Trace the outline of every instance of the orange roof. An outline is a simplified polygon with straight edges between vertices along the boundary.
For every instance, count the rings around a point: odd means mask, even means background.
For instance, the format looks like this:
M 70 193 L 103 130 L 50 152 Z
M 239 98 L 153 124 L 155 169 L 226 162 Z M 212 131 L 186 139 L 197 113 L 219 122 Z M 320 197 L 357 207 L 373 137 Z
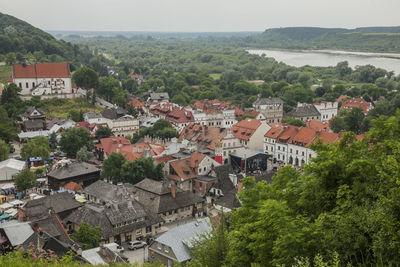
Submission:
M 149 151 L 151 154 L 151 156 L 156 156 L 161 154 L 165 149 L 165 147 L 161 145 L 146 142 L 142 142 L 142 143 L 131 144 L 123 146 L 119 150 L 122 155 L 128 160 L 135 160 L 142 157 L 145 151 Z
M 340 96 L 339 97 L 336 101 L 336 102 L 340 103 L 341 102 L 347 98 L 349 97 L 346 95 L 342 95 Z
M 173 110 L 166 115 L 166 119 L 172 122 L 179 123 L 181 123 L 194 122 L 194 118 L 191 112 L 184 109 L 176 108 L 173 109 Z
M 289 126 L 285 127 L 283 132 L 278 136 L 278 141 L 276 142 L 283 143 L 288 143 L 291 138 L 295 135 L 296 135 L 299 130 L 299 127 L 293 126 Z
M 82 187 L 78 184 L 74 182 L 70 182 L 63 186 L 64 189 L 76 192 L 78 191 L 82 191 Z
M 265 134 L 265 137 L 276 139 L 284 130 L 284 126 L 278 125 L 274 126 L 272 126 L 270 130 Z
M 373 107 L 371 103 L 366 101 L 362 98 L 351 98 L 353 99 L 349 99 L 343 102 L 340 108 L 340 110 L 346 109 L 361 108 L 364 114 L 367 114 L 372 107 Z
M 36 63 L 38 64 L 24 66 L 20 64 L 15 64 L 12 66 L 13 78 L 70 78 L 71 76 L 69 67 L 69 63 Z
M 245 140 L 249 140 L 254 133 L 261 124 L 262 123 L 258 120 L 254 119 L 245 119 L 243 120 L 238 122 L 232 126 L 231 131 L 234 136 L 240 139 Z
M 311 120 L 306 122 L 306 127 L 309 128 L 319 131 L 329 131 L 330 129 L 329 123 L 328 122 L 324 122 L 313 120 Z
M 210 126 L 204 126 L 192 123 L 186 126 L 181 132 L 179 137 L 179 141 L 182 141 L 184 139 L 195 142 L 201 144 L 205 146 L 211 150 L 215 150 L 216 145 L 221 142 L 222 138 L 226 135 L 227 131 L 226 129 Z
M 126 104 L 129 105 L 130 105 L 134 107 L 144 107 L 145 105 L 144 103 L 136 99 L 132 99 L 131 101 Z
M 315 138 L 317 133 L 315 130 L 308 128 L 302 127 L 297 133 L 294 137 L 293 136 L 289 142 L 291 144 L 292 144 L 305 147 L 309 147 L 308 146 Z
M 170 169 L 174 169 L 172 170 L 177 174 L 171 174 L 167 176 L 170 178 L 179 181 L 191 179 L 197 177 L 198 173 L 198 167 L 200 163 L 205 157 L 205 155 L 200 153 L 195 152 L 189 157 L 172 161 L 170 163 Z
M 123 137 L 111 137 L 107 138 L 104 138 L 100 139 L 100 146 L 97 145 L 98 148 L 102 148 L 106 154 L 106 155 L 110 155 L 113 151 L 114 152 L 120 151 L 123 147 L 132 145 L 131 144 L 130 141 L 126 139 Z
M 339 140 L 340 138 L 339 134 L 330 132 L 322 131 L 323 132 L 318 132 L 317 137 L 318 138 L 322 139 L 323 144 L 324 143 L 328 143 L 331 144 Z

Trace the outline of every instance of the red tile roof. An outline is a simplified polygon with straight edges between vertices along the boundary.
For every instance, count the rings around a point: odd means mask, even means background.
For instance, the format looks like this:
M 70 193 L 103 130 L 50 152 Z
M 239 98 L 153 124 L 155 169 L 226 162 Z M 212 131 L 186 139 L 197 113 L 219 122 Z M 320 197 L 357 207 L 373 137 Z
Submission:
M 82 191 L 82 186 L 81 186 L 78 184 L 74 182 L 70 182 L 63 186 L 64 189 L 76 192 L 81 191 Z
M 143 142 L 141 143 L 131 144 L 124 146 L 120 148 L 120 153 L 128 160 L 135 160 L 139 158 L 143 157 L 145 151 L 149 151 L 150 152 L 152 157 L 160 155 L 165 149 L 166 148 L 162 145 L 147 142 Z
M 195 152 L 189 157 L 172 161 L 170 163 L 170 169 L 174 169 L 172 170 L 177 174 L 171 174 L 167 176 L 170 178 L 178 181 L 182 181 L 194 178 L 198 176 L 198 167 L 200 163 L 205 157 L 205 155 L 200 153 Z
M 315 139 L 317 133 L 318 132 L 314 130 L 309 128 L 303 127 L 301 128 L 300 128 L 296 135 L 290 139 L 289 143 L 292 144 L 305 147 L 308 147 L 311 142 Z
M 176 108 L 175 107 L 172 111 L 167 114 L 166 119 L 174 123 L 187 123 L 194 122 L 194 118 L 192 113 L 191 112 L 184 109 Z
M 97 147 L 103 149 L 106 154 L 106 155 L 110 155 L 113 152 L 120 152 L 124 146 L 131 146 L 131 142 L 123 137 L 110 137 L 108 138 L 104 138 L 100 139 L 100 144 L 95 147 Z
M 328 122 L 324 122 L 313 120 L 311 120 L 306 122 L 306 127 L 309 128 L 319 131 L 329 131 L 330 129 L 329 123 Z
M 126 104 L 134 107 L 144 107 L 145 105 L 144 103 L 136 99 L 132 99 L 131 101 Z
M 196 124 L 189 124 L 182 130 L 178 140 L 181 141 L 184 139 L 200 144 L 204 145 L 211 150 L 215 150 L 215 148 L 221 141 L 223 137 L 225 137 L 227 130 L 222 128 L 210 126 L 204 126 Z
M 316 140 L 317 139 L 321 139 L 323 143 L 331 144 L 339 140 L 340 139 L 340 135 L 339 134 L 330 132 L 322 131 L 323 132 L 318 132 Z
M 15 64 L 12 66 L 13 78 L 70 78 L 71 76 L 69 67 L 69 63 L 36 63 L 38 64 L 24 66 L 20 64 Z
M 372 104 L 371 103 L 366 101 L 362 98 L 354 98 L 346 100 L 341 104 L 340 110 L 346 109 L 361 108 L 364 114 L 366 114 L 370 111 L 369 110 L 373 108 Z
M 283 132 L 278 136 L 278 138 L 277 142 L 287 144 L 294 135 L 296 135 L 300 128 L 295 126 L 288 126 L 286 127 L 285 127 Z
M 261 124 L 262 123 L 258 120 L 254 119 L 245 119 L 243 120 L 238 122 L 232 126 L 231 131 L 234 136 L 240 139 L 245 140 L 249 140 L 254 133 Z
M 272 127 L 270 124 L 271 128 L 265 135 L 265 137 L 276 139 L 284 130 L 285 129 L 284 126 L 279 125 L 273 126 Z

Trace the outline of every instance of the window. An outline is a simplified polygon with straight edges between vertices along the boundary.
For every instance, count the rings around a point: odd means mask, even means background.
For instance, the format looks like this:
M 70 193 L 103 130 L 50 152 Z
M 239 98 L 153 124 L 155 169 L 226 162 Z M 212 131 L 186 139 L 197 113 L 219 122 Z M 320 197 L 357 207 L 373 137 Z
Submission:
M 280 146 L 278 146 L 278 150 L 280 150 Z
M 285 160 L 285 156 L 283 154 L 282 159 Z
M 169 252 L 168 249 L 168 247 L 166 246 L 164 246 L 164 250 L 167 254 Z
M 296 155 L 298 155 L 298 150 L 296 150 Z
M 302 153 L 302 156 L 304 156 L 304 150 Z
M 138 236 L 142 235 L 142 229 L 137 229 L 136 232 L 136 236 Z
M 146 229 L 146 233 L 152 232 L 151 231 L 151 226 L 147 226 Z
M 35 87 L 35 82 L 32 82 L 32 87 Z
M 290 151 L 291 154 L 293 152 L 291 148 Z
M 280 159 L 280 154 L 278 154 L 278 159 Z
M 26 84 L 26 88 L 30 87 L 29 86 L 27 81 Z
M 21 89 L 22 87 L 22 83 L 20 81 L 19 86 Z
M 283 151 L 285 151 L 285 147 L 283 147 Z

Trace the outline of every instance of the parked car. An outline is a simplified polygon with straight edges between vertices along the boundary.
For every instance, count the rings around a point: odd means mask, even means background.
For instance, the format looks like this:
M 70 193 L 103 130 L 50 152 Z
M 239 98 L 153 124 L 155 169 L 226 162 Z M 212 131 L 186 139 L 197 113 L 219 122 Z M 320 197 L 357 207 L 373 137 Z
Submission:
M 131 241 L 127 244 L 129 244 L 128 247 L 131 250 L 133 250 L 144 247 L 148 244 L 147 243 L 143 241 L 135 240 L 137 241 Z

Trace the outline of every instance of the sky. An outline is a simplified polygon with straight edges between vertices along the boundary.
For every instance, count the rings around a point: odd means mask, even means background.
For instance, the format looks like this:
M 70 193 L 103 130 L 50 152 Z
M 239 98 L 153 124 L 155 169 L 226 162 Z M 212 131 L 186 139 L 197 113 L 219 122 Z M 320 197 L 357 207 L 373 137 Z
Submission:
M 398 13 L 400 9 L 400 0 L 140 0 L 0 0 L 0 12 L 14 16 L 44 30 L 103 31 L 137 31 L 190 32 L 224 32 L 247 31 L 262 31 L 268 28 L 303 26 L 331 27 L 351 28 L 369 26 L 400 26 L 400 17 Z

